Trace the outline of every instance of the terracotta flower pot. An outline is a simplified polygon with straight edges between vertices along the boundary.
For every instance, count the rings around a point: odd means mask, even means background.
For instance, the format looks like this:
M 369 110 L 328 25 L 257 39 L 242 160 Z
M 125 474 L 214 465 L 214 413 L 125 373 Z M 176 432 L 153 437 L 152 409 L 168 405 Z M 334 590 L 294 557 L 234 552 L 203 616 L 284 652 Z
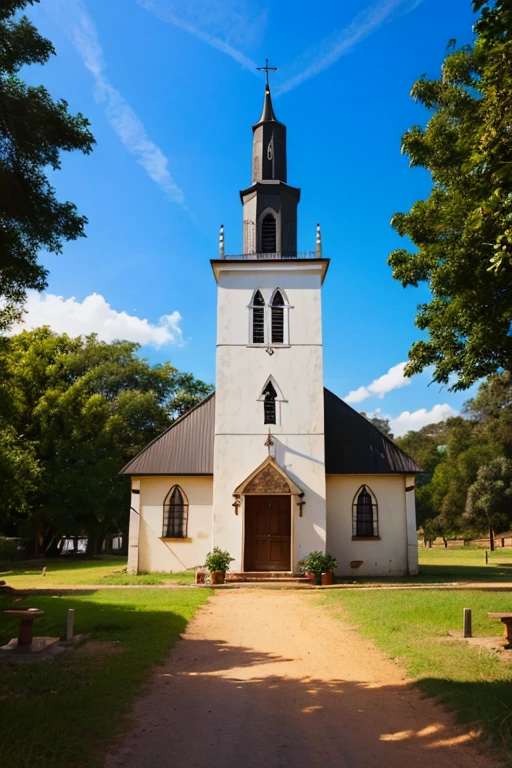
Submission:
M 224 584 L 225 582 L 225 575 L 226 575 L 225 571 L 212 571 L 211 576 L 211 583 L 214 584 Z
M 322 573 L 321 578 L 321 585 L 324 586 L 333 585 L 334 583 L 334 573 L 332 572 L 325 572 L 327 573 Z
M 306 572 L 304 575 L 311 584 L 315 584 L 315 580 L 316 580 L 315 574 Z

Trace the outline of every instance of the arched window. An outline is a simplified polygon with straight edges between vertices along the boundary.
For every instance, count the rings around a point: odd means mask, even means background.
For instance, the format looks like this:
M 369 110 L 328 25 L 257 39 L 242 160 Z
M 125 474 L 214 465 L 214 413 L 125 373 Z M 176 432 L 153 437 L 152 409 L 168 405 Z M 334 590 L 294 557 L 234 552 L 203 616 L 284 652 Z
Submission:
M 378 527 L 378 507 L 376 499 L 371 490 L 364 484 L 357 492 L 354 498 L 353 505 L 353 526 L 352 533 L 353 537 L 373 538 L 379 536 Z
M 186 538 L 188 525 L 188 502 L 184 493 L 177 484 L 171 488 L 164 501 L 163 526 L 162 538 Z
M 262 219 L 261 242 L 261 251 L 264 253 L 275 253 L 277 248 L 276 219 L 270 212 Z
M 251 342 L 254 344 L 265 344 L 265 303 L 261 293 L 258 289 L 254 295 L 250 306 L 252 312 L 251 335 Z
M 271 301 L 271 343 L 274 344 L 284 343 L 284 313 L 285 303 L 282 294 L 280 290 L 276 290 Z
M 262 394 L 264 395 L 264 424 L 276 424 L 276 401 L 277 393 L 271 381 L 269 381 Z

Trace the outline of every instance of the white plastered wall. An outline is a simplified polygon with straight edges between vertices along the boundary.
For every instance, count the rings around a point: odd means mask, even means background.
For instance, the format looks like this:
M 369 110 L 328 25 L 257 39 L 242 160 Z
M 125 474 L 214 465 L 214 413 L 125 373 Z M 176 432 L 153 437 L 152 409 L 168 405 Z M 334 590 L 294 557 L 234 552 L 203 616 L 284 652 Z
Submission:
M 158 476 L 156 477 L 142 477 L 133 480 L 140 483 L 140 511 L 138 561 L 138 570 L 152 572 L 178 572 L 204 565 L 206 553 L 212 549 L 212 510 L 213 478 L 194 476 Z M 188 517 L 188 535 L 186 540 L 162 540 L 163 506 L 166 495 L 172 486 L 177 484 L 182 488 L 189 502 Z
M 359 577 L 368 576 L 398 576 L 407 574 L 411 565 L 414 574 L 414 560 L 412 550 L 409 546 L 408 529 L 413 527 L 411 510 L 406 508 L 406 483 L 415 480 L 401 475 L 328 475 L 326 480 L 327 494 L 327 551 L 338 559 L 338 575 Z M 352 540 L 352 503 L 357 492 L 362 484 L 367 485 L 375 495 L 378 505 L 378 523 L 380 540 Z M 363 561 L 357 569 L 350 566 L 351 561 Z M 416 546 L 416 532 L 414 523 L 414 543 Z M 408 495 L 414 496 L 414 491 L 409 491 Z

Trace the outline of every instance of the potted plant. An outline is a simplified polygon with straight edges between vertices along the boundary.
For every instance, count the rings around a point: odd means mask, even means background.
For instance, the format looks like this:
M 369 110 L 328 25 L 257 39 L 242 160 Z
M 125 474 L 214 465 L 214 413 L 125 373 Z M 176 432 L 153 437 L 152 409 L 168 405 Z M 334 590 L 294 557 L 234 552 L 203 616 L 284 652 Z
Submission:
M 319 585 L 321 581 L 321 575 L 324 570 L 323 563 L 324 554 L 320 551 L 313 551 L 304 557 L 299 563 L 300 569 L 311 582 Z
M 209 552 L 206 557 L 205 564 L 211 575 L 211 584 L 224 584 L 226 572 L 229 568 L 229 564 L 234 560 L 227 551 L 223 551 L 218 547 L 214 547 L 212 552 Z
M 322 586 L 325 586 L 334 584 L 334 572 L 338 566 L 336 558 L 326 553 L 323 557 L 323 570 L 321 574 L 321 582 Z

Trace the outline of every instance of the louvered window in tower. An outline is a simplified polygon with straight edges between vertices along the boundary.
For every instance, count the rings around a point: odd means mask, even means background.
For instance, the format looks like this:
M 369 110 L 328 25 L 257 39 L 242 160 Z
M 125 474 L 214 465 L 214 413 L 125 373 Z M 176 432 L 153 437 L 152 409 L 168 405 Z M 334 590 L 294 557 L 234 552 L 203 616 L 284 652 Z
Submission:
M 271 307 L 271 343 L 274 344 L 284 343 L 284 311 L 285 303 L 281 293 L 278 289 L 273 297 Z
M 276 218 L 270 213 L 263 218 L 261 236 L 261 251 L 264 253 L 275 253 L 277 248 L 276 244 L 277 240 L 276 235 Z
M 277 393 L 270 380 L 263 392 L 264 398 L 264 424 L 276 424 L 276 401 Z
M 259 289 L 254 296 L 252 304 L 252 344 L 264 344 L 265 340 L 265 302 Z

